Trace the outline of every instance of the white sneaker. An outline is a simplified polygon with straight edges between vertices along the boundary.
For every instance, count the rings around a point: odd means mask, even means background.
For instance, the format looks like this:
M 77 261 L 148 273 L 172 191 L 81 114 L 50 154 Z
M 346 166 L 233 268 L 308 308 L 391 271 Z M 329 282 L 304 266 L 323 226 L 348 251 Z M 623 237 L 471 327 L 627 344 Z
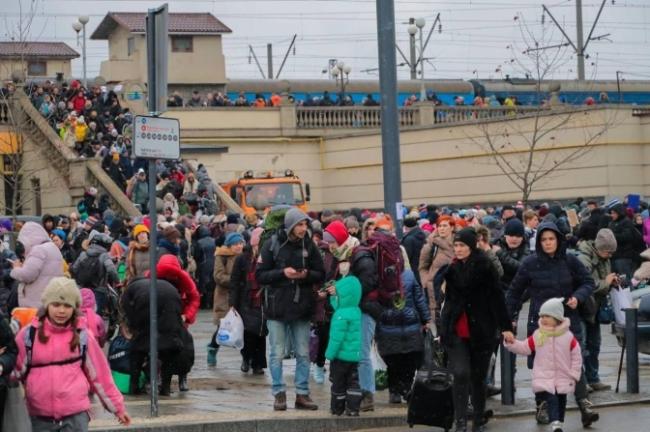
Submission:
M 554 421 L 550 424 L 551 428 L 551 431 L 554 432 L 563 432 L 563 423 L 559 421 Z

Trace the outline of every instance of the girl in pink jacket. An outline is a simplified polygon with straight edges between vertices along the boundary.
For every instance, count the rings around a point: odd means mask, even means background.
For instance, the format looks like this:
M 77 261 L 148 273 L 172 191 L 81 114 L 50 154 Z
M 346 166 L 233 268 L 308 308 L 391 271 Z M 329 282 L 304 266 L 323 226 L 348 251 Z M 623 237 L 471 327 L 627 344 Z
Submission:
M 567 400 L 567 395 L 574 392 L 576 382 L 581 378 L 582 360 L 580 346 L 577 340 L 569 329 L 570 320 L 564 317 L 564 308 L 563 299 L 559 298 L 548 299 L 541 307 L 539 314 L 539 327 L 532 335 L 523 341 L 516 340 L 510 332 L 504 332 L 504 343 L 507 349 L 514 353 L 527 356 L 535 353 L 532 376 L 532 388 L 535 393 L 540 393 L 547 403 L 552 432 L 562 432 Z
M 122 425 L 129 425 L 131 420 L 125 409 L 123 398 L 113 382 L 108 363 L 92 331 L 88 331 L 85 319 L 80 314 L 81 294 L 74 281 L 64 277 L 56 277 L 49 282 L 42 296 L 43 307 L 30 325 L 23 328 L 16 336 L 18 355 L 12 378 L 23 381 L 25 389 L 25 396 L 33 432 L 52 431 L 54 425 L 63 430 L 88 431 L 90 405 L 89 392 L 95 393 L 105 408 L 114 414 Z

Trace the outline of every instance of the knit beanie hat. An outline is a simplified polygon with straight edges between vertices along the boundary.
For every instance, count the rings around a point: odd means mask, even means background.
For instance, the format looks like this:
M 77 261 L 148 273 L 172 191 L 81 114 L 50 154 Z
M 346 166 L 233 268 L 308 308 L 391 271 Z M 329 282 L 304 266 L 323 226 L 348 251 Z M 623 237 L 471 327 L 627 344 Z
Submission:
M 342 245 L 346 241 L 349 236 L 347 229 L 343 223 L 339 220 L 335 220 L 328 225 L 325 229 L 323 236 L 323 240 L 328 243 L 334 243 L 334 242 L 338 245 Z
M 409 215 L 405 218 L 404 219 L 404 226 L 409 228 L 413 228 L 417 226 L 418 224 L 418 218 L 411 215 Z
M 564 306 L 562 298 L 552 298 L 543 303 L 539 311 L 539 316 L 549 316 L 561 321 L 564 319 Z
M 454 242 L 460 242 L 466 244 L 471 250 L 476 249 L 477 245 L 477 233 L 473 228 L 469 227 L 468 228 L 464 228 L 456 233 L 454 237 Z
M 56 235 L 58 237 L 63 241 L 65 241 L 67 236 L 66 235 L 64 231 L 60 229 L 54 229 L 53 231 L 52 229 L 52 234 Z
M 524 237 L 525 231 L 523 223 L 517 218 L 513 218 L 508 221 L 505 225 L 504 230 L 504 234 L 509 236 Z
M 138 235 L 144 232 L 145 232 L 148 234 L 150 233 L 149 229 L 143 224 L 139 224 L 135 226 L 133 230 L 133 237 L 137 239 Z
M 55 277 L 50 280 L 41 297 L 42 304 L 46 307 L 50 304 L 56 302 L 66 304 L 78 309 L 81 304 L 81 295 L 76 283 L 74 280 L 64 277 Z
M 612 230 L 607 228 L 603 228 L 598 231 L 595 241 L 595 246 L 597 251 L 602 252 L 607 252 L 614 253 L 617 249 L 617 243 L 616 239 Z
M 234 232 L 230 232 L 232 233 L 227 234 L 225 238 L 224 244 L 227 248 L 238 243 L 244 243 L 244 239 L 243 237 L 240 233 Z

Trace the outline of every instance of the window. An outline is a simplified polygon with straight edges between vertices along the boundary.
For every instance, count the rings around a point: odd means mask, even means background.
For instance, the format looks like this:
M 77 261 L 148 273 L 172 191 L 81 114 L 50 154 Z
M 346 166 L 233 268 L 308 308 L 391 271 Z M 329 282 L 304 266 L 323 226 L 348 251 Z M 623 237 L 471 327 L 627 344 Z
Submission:
M 129 37 L 127 40 L 127 55 L 130 56 L 132 55 L 135 50 L 135 41 L 134 37 Z
M 249 185 L 245 186 L 246 200 L 246 205 L 257 210 L 263 210 L 270 206 L 282 204 L 289 205 L 300 205 L 304 204 L 301 185 L 298 183 L 267 183 L 263 184 Z
M 47 66 L 45 61 L 29 61 L 27 68 L 27 74 L 30 76 L 47 76 Z
M 172 36 L 171 38 L 172 52 L 193 52 L 193 36 Z

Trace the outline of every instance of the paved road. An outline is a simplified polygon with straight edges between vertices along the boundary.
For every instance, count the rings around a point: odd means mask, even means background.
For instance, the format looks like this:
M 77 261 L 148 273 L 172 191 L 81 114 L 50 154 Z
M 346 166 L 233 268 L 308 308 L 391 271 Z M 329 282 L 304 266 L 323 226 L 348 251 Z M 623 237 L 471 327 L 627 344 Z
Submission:
M 601 420 L 593 425 L 589 430 L 608 432 L 618 431 L 623 432 L 638 432 L 650 430 L 650 405 L 633 405 L 600 409 Z M 488 424 L 488 431 L 501 432 L 536 432 L 549 431 L 548 426 L 538 426 L 530 416 L 503 419 L 495 419 Z M 418 432 L 425 431 L 438 432 L 442 429 L 428 427 L 415 427 L 411 429 L 407 427 L 369 429 L 357 432 Z M 564 432 L 583 431 L 578 412 L 572 410 L 567 415 Z

